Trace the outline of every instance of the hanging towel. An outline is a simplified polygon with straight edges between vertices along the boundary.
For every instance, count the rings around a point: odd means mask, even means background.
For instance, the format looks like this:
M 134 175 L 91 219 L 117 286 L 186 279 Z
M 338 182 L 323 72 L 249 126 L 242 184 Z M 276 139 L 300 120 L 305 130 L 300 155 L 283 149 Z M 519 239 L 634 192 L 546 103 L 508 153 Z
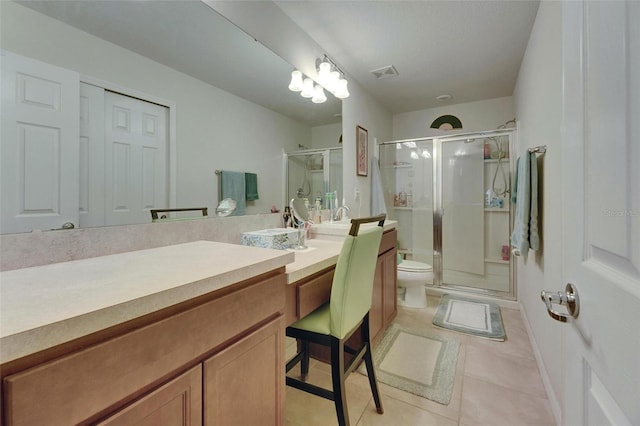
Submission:
M 383 186 L 377 157 L 372 157 L 372 161 L 371 168 L 372 172 L 371 187 L 371 215 L 375 216 L 381 214 L 387 214 L 386 206 L 384 198 Z
M 521 255 L 526 259 L 529 249 L 539 250 L 538 220 L 537 216 L 538 212 L 537 204 L 538 206 L 537 163 L 535 153 L 528 152 L 517 159 L 516 175 L 514 183 L 514 194 L 511 201 L 516 203 L 514 228 L 511 237 L 511 244 L 515 251 Z
M 258 191 L 257 174 L 253 173 L 245 173 L 246 201 L 253 201 L 259 199 Z
M 221 171 L 220 177 L 221 181 L 221 199 L 230 198 L 236 202 L 236 209 L 232 215 L 237 216 L 246 214 L 245 213 L 246 200 L 245 173 L 228 171 Z
M 532 152 L 528 152 L 530 164 L 530 188 L 531 196 L 530 207 L 529 230 L 529 245 L 532 250 L 538 250 L 540 245 L 538 226 L 538 181 L 537 158 L 536 154 Z

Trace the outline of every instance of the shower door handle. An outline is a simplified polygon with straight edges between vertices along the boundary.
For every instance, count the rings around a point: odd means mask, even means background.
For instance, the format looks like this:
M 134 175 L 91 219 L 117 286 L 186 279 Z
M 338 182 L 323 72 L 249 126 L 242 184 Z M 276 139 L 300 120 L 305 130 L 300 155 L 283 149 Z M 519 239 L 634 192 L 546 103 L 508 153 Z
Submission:
M 568 318 L 567 314 L 560 313 L 553 309 L 553 304 L 566 305 L 569 313 L 573 318 L 577 318 L 579 313 L 579 299 L 577 289 L 574 284 L 568 283 L 565 288 L 565 292 L 557 291 L 559 292 L 544 291 L 546 290 L 541 291 L 541 298 L 545 305 L 550 316 L 556 320 L 562 322 L 567 322 Z

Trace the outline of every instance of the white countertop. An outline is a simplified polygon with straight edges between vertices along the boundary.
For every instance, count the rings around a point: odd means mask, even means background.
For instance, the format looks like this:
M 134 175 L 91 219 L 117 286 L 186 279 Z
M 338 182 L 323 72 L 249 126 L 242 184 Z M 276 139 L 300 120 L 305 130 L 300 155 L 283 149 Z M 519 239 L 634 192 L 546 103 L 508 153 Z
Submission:
M 10 271 L 0 272 L 0 363 L 4 363 L 141 316 L 233 284 L 291 263 L 298 256 L 291 252 L 207 241 L 189 243 Z M 299 273 L 305 268 L 301 263 L 292 273 Z M 314 252 L 310 250 L 308 260 L 312 262 Z
M 341 249 L 343 244 L 344 237 L 340 240 L 307 239 L 306 242 L 307 249 L 294 251 L 295 255 L 295 261 L 286 266 L 287 280 L 288 284 L 292 284 L 301 279 L 336 264 Z
M 334 222 L 325 221 L 319 224 L 313 224 L 310 231 L 312 236 L 316 238 L 332 239 L 335 237 L 345 237 L 348 233 L 351 227 L 350 220 Z M 393 220 L 385 220 L 383 230 L 386 231 L 397 227 L 397 221 Z M 377 226 L 376 221 L 371 223 L 366 223 L 361 225 L 361 228 L 364 229 Z

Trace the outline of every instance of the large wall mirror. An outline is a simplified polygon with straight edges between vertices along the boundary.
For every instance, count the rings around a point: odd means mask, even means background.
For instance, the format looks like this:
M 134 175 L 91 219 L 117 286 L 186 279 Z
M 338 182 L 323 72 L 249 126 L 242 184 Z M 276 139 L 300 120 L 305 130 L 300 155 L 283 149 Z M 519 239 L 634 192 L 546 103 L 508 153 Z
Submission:
M 66 221 L 84 227 L 151 222 L 150 208 L 208 207 L 212 212 L 221 198 L 218 170 L 257 174 L 259 197 L 246 203 L 246 214 L 268 213 L 272 207 L 284 208 L 283 153 L 305 148 L 338 146 L 341 129 L 341 101 L 328 94 L 325 104 L 316 104 L 287 89 L 293 67 L 201 1 L 1 1 L 0 5 L 3 90 L 2 171 L 2 234 L 61 227 Z M 18 101 L 13 109 L 6 107 L 4 93 L 15 93 Z M 331 141 L 315 141 L 314 136 L 330 137 Z M 17 220 L 4 221 L 10 215 Z

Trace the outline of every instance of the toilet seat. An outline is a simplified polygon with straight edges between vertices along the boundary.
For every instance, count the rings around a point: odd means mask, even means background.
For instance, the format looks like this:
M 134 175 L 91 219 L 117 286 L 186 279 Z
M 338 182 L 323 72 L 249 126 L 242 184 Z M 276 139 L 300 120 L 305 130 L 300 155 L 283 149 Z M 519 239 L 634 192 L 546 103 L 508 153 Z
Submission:
M 410 260 L 403 260 L 397 267 L 398 271 L 415 272 L 431 272 L 433 269 L 431 265 L 421 262 Z

